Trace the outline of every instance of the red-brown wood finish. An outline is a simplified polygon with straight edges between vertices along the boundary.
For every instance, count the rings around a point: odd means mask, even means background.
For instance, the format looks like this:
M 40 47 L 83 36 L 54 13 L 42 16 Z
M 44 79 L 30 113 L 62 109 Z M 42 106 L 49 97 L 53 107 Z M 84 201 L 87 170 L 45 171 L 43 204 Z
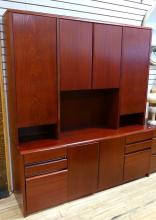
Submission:
M 88 128 L 76 130 L 62 132 L 60 137 L 59 139 L 55 139 L 39 140 L 23 143 L 22 143 L 18 145 L 19 151 L 22 156 L 23 154 L 25 158 L 29 158 L 27 163 L 30 163 L 54 158 L 52 152 L 58 153 L 57 154 L 57 156 L 60 155 L 60 149 L 64 148 L 65 150 L 67 146 L 79 145 L 77 144 L 81 143 L 80 144 L 97 142 L 106 140 L 107 139 L 111 139 L 117 137 L 124 137 L 127 139 L 128 136 L 135 137 L 135 135 L 137 135 L 137 142 L 139 142 L 139 138 L 138 137 L 140 137 L 140 141 L 144 141 L 143 140 L 141 135 L 142 133 L 144 137 L 146 132 L 149 134 L 149 132 L 153 133 L 154 129 L 147 126 L 139 125 L 132 125 L 134 126 L 129 126 L 120 128 L 120 129 L 98 128 Z M 62 152 L 62 149 L 61 151 L 65 157 L 66 153 L 66 150 Z M 151 137 L 152 138 L 147 137 L 149 138 L 144 140 L 147 140 L 153 138 Z
M 61 90 L 75 90 L 90 89 L 91 87 L 91 83 L 92 63 L 92 24 L 90 23 L 78 21 L 68 20 L 64 19 L 60 19 L 60 68 L 61 86 Z
M 93 88 L 96 89 L 115 88 L 119 88 L 120 82 L 120 73 L 121 53 L 121 49 L 122 31 L 122 27 L 114 26 L 115 25 L 94 24 L 94 43 L 93 70 Z
M 51 18 L 31 15 L 15 14 L 14 12 L 13 16 L 14 52 L 14 62 L 15 64 L 14 75 L 16 83 L 17 115 L 17 127 L 23 127 L 46 124 L 51 124 L 57 122 L 57 81 L 56 58 L 56 18 Z
M 27 207 L 27 214 L 44 209 L 53 206 L 60 204 L 66 201 L 67 199 L 67 171 L 59 171 L 61 172 L 52 173 L 26 179 L 26 183 Z
M 136 152 L 142 150 L 143 150 L 151 148 L 152 144 L 152 140 L 148 140 L 148 141 L 141 142 L 130 144 L 125 146 L 125 152 L 126 154 Z
M 12 20 L 12 15 L 13 14 L 9 13 L 4 17 L 4 23 L 5 23 L 4 27 L 5 35 L 6 57 L 7 67 L 7 80 L 8 84 L 7 91 L 8 107 L 9 113 L 8 111 L 9 121 L 9 130 L 11 146 L 12 171 L 13 177 L 13 183 L 14 193 L 17 200 L 20 208 L 21 208 L 25 217 L 26 213 L 26 203 L 25 186 L 24 171 L 23 156 L 20 155 L 17 147 L 18 141 L 17 129 L 16 118 L 16 107 L 15 102 L 16 104 L 15 83 L 13 71 L 14 63 L 13 55 L 14 53 L 12 45 L 13 45 L 13 37 L 10 33 L 14 32 L 13 31 Z
M 124 182 L 125 182 L 137 179 L 145 176 L 149 174 L 150 170 L 151 151 L 151 150 L 152 149 L 147 149 L 147 150 L 135 152 L 136 153 L 127 154 L 125 157 L 124 174 Z
M 66 130 L 70 130 L 83 128 L 96 127 L 101 127 L 116 128 L 118 127 L 119 111 L 118 113 L 119 101 L 119 91 L 116 89 L 112 90 L 98 90 L 78 91 L 62 92 L 61 95 L 61 129 L 62 131 Z M 70 110 L 69 109 L 69 105 L 72 111 L 72 115 Z
M 13 166 L 14 186 L 19 203 L 23 209 L 24 215 L 46 208 L 108 188 L 149 174 L 151 153 L 151 139 L 156 136 L 156 128 L 136 124 L 144 121 L 145 97 L 147 82 L 147 70 L 151 30 L 146 28 L 107 24 L 83 21 L 79 19 L 39 13 L 10 10 L 5 13 L 4 20 L 6 35 L 7 60 L 9 116 Z M 155 170 L 155 143 L 153 139 L 152 151 L 151 172 Z M 61 135 L 56 140 L 56 132 Z M 119 124 L 125 127 L 118 128 Z M 121 112 L 120 109 L 120 97 L 121 99 Z M 122 29 L 124 30 L 122 39 Z M 123 160 L 125 157 L 125 165 Z
M 151 31 L 142 29 L 126 27 L 123 27 L 122 53 L 122 66 L 121 89 L 121 105 L 120 114 L 123 115 L 127 114 L 140 113 L 145 111 L 146 96 L 147 88 L 148 75 L 149 57 L 150 47 Z
M 68 148 L 68 199 L 70 200 L 82 197 L 83 196 L 96 192 L 97 188 L 98 168 L 98 161 L 99 149 L 98 143 L 93 143 L 95 144 L 87 144 L 76 146 L 72 146 Z
M 25 167 L 25 175 L 26 177 L 30 177 L 39 175 L 49 173 L 58 171 L 67 169 L 67 159 L 60 159 L 62 160 L 50 161 L 52 162 L 47 162 L 36 164 L 30 165 Z
M 151 158 L 151 162 L 150 171 L 151 173 L 156 172 L 156 154 L 152 154 Z
M 153 138 L 152 143 L 152 154 L 156 154 L 156 138 Z
M 156 172 L 156 137 L 155 139 L 156 134 L 156 130 L 154 130 L 153 134 L 152 145 L 151 160 L 151 164 L 150 169 L 151 173 Z
M 60 158 L 66 158 L 67 156 L 67 148 L 65 147 L 61 147 L 59 146 L 50 150 L 39 151 L 39 149 L 37 152 L 33 153 L 34 152 L 29 153 L 24 156 L 24 160 L 25 164 L 29 164 L 34 163 L 45 161 L 54 160 Z
M 153 136 L 153 130 L 143 130 L 145 131 L 138 132 L 131 134 L 127 135 L 126 140 L 126 144 L 129 144 L 142 141 L 148 140 L 152 138 Z
M 125 138 L 121 137 L 118 138 L 108 139 L 100 143 L 99 165 L 99 182 L 98 189 L 100 190 L 107 189 L 113 187 L 122 183 L 123 179 L 124 158 L 124 148 Z

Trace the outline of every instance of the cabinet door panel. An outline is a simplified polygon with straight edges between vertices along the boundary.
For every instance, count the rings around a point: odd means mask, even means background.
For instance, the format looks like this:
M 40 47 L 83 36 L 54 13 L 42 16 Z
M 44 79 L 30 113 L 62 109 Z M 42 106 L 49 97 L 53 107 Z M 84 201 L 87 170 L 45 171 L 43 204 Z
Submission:
M 100 153 L 99 172 L 99 188 L 100 190 L 110 188 L 117 185 L 121 184 L 123 180 L 123 175 L 124 155 L 124 138 L 113 138 L 115 139 L 110 139 L 103 141 L 100 145 Z
M 18 127 L 22 127 L 39 125 L 44 124 L 51 124 L 57 122 L 57 84 L 56 61 L 56 19 L 52 18 L 32 15 L 17 14 L 13 14 L 14 45 L 14 52 L 15 74 L 16 85 L 17 107 L 17 121 Z
M 70 20 L 60 19 L 60 64 L 61 86 L 61 90 L 73 90 L 90 89 L 91 87 L 91 82 L 92 60 L 92 24 L 87 22 L 74 21 Z
M 70 200 L 73 199 L 77 198 L 93 193 L 97 190 L 98 167 L 98 143 L 93 143 L 95 144 L 78 145 L 80 146 L 70 147 L 68 149 L 68 195 Z
M 123 50 L 122 62 L 121 93 L 121 115 L 128 114 L 144 112 L 145 110 L 146 96 L 148 80 L 149 53 L 150 47 L 151 30 L 148 30 L 137 28 L 124 27 L 123 30 L 123 46 L 122 44 Z
M 121 46 L 122 32 L 122 28 L 117 26 L 100 24 L 95 24 L 94 27 L 94 46 L 93 67 L 93 88 L 97 89 L 110 88 L 117 88 L 119 87 L 120 77 L 120 73 L 121 51 Z

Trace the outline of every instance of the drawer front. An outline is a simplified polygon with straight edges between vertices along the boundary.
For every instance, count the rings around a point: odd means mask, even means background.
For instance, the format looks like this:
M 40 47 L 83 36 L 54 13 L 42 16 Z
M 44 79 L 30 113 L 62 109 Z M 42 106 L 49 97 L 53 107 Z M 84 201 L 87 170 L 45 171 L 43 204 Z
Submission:
M 149 174 L 150 166 L 150 164 L 151 150 L 144 150 L 146 151 L 142 151 L 135 153 L 130 154 L 125 156 L 124 174 L 124 181 L 126 182 L 128 181 L 137 179 L 146 175 Z
M 27 212 L 28 214 L 50 207 L 60 204 L 66 201 L 67 199 L 67 171 L 62 171 L 51 174 L 48 174 L 36 177 L 34 177 L 26 179 L 26 192 L 27 208 Z
M 151 169 L 150 167 L 151 172 L 156 172 L 156 155 L 152 155 L 151 158 Z
M 146 132 L 141 132 L 133 134 L 126 136 L 126 144 L 128 144 L 142 141 L 150 139 L 152 139 L 153 135 L 153 132 L 151 131 L 144 131 Z
M 152 143 L 152 154 L 156 154 L 156 138 L 153 138 Z
M 26 177 L 30 177 L 43 174 L 47 173 L 54 172 L 62 170 L 67 169 L 67 159 L 63 159 L 63 160 L 48 162 L 49 163 L 44 163 L 40 164 L 32 165 L 25 167 L 25 175 Z
M 146 149 L 151 148 L 152 144 L 152 140 L 148 140 L 150 141 L 146 141 L 132 144 L 126 145 L 125 150 L 125 152 L 126 154 L 142 150 Z
M 67 156 L 67 151 L 66 147 L 59 147 L 61 148 L 56 148 L 51 150 L 47 150 L 38 152 L 30 153 L 24 156 L 24 160 L 25 164 L 37 163 L 40 162 L 45 161 L 52 160 L 60 158 L 66 158 Z

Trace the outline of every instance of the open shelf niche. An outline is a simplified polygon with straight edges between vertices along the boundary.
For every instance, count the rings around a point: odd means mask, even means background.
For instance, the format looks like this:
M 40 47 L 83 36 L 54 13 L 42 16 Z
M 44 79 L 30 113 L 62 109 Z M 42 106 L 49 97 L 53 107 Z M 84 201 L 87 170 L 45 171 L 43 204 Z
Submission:
M 69 91 L 65 91 L 61 92 L 61 102 L 60 106 L 61 112 L 61 131 L 72 130 L 84 128 L 100 127 L 105 128 L 114 128 L 114 129 L 119 127 L 119 90 L 117 89 L 107 89 L 103 90 L 91 90 Z

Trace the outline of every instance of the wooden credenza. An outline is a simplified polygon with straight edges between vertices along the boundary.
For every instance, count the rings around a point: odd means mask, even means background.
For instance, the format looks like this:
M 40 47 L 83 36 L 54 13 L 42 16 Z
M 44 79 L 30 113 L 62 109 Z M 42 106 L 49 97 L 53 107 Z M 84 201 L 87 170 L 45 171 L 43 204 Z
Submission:
M 69 17 L 13 10 L 9 10 L 4 14 L 8 85 L 8 97 L 10 132 L 13 166 L 14 190 L 25 216 L 31 213 L 69 201 L 146 176 L 156 169 L 155 148 L 156 129 L 144 125 L 150 47 L 151 35 L 151 29 L 147 28 L 99 23 L 92 21 L 86 21 Z

